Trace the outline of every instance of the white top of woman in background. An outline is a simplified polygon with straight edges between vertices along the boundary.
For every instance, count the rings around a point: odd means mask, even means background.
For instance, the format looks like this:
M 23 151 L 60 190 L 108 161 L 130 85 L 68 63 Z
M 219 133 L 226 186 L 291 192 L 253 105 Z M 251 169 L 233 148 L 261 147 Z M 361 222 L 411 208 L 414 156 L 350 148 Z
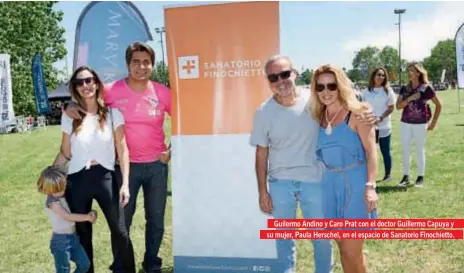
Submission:
M 362 99 L 373 107 L 373 112 L 376 117 L 380 117 L 388 108 L 388 106 L 395 105 L 396 101 L 396 96 L 392 89 L 388 88 L 388 92 L 386 92 L 383 86 L 381 87 L 374 87 L 371 92 L 367 87 L 362 93 Z M 378 130 L 387 129 L 391 129 L 391 115 L 387 116 L 382 122 L 378 124 Z

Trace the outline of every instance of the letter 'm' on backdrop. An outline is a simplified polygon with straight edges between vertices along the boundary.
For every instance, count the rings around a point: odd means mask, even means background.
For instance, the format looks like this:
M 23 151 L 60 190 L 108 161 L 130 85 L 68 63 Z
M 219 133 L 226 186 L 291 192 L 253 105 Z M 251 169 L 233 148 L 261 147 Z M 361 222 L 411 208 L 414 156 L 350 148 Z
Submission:
M 109 83 L 127 76 L 128 74 L 125 59 L 125 51 L 127 46 L 134 41 L 141 41 L 146 42 L 152 39 L 147 23 L 142 15 L 133 3 L 124 1 L 104 1 L 100 2 L 91 2 L 82 12 L 77 23 L 75 40 L 73 70 L 82 65 L 88 65 L 94 69 L 105 83 Z
M 266 228 L 266 216 L 259 209 L 255 165 L 255 149 L 248 144 L 255 110 L 270 94 L 269 87 L 264 75 L 264 65 L 267 58 L 280 52 L 279 21 L 279 2 L 244 2 L 237 3 L 201 5 L 165 8 L 165 21 L 170 80 L 173 93 L 172 134 L 173 248 L 175 273 L 201 272 L 277 272 L 275 241 L 259 239 L 259 231 Z

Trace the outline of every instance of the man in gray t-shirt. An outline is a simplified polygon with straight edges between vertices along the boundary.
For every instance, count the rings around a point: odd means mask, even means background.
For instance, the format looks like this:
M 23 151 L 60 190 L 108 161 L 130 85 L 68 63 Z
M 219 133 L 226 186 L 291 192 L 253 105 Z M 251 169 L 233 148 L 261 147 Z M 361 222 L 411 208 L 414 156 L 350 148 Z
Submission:
M 260 209 L 278 219 L 291 219 L 296 218 L 297 203 L 300 203 L 304 218 L 324 219 L 322 204 L 322 188 L 321 181 L 323 169 L 322 164 L 318 163 L 316 156 L 316 149 L 319 125 L 306 110 L 310 96 L 309 90 L 297 88 L 295 84 L 296 73 L 289 58 L 284 56 L 272 56 L 265 65 L 265 70 L 273 96 L 266 100 L 256 111 L 250 141 L 252 145 L 256 146 L 256 170 L 258 185 Z M 314 249 L 315 273 L 327 273 L 332 272 L 333 263 L 331 240 L 312 240 Z M 290 273 L 295 272 L 295 245 L 293 240 L 276 240 L 279 267 L 271 271 Z
M 266 100 L 258 109 L 255 114 L 254 125 L 251 135 L 251 144 L 263 147 L 270 147 L 268 160 L 269 164 L 268 169 L 268 177 L 276 179 L 285 179 L 306 182 L 320 182 L 322 174 L 322 165 L 317 164 L 316 149 L 319 127 L 319 123 L 308 113 L 306 109 L 310 94 L 310 90 L 304 89 L 298 89 L 299 96 L 293 105 L 287 106 L 282 106 L 272 97 Z

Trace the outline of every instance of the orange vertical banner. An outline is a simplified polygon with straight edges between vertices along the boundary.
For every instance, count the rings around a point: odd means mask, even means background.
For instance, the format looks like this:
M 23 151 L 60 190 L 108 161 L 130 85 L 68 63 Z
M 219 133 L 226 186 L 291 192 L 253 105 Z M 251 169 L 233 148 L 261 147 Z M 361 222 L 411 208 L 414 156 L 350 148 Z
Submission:
M 268 96 L 268 84 L 263 76 L 263 66 L 266 59 L 279 51 L 279 9 L 278 2 L 248 2 L 246 3 L 222 4 L 166 9 L 165 13 L 168 60 L 172 90 L 174 94 L 172 128 L 173 135 L 194 135 L 247 133 L 251 130 L 254 108 Z M 195 102 L 202 102 L 201 107 Z
M 171 88 L 173 92 L 172 121 L 172 133 L 173 249 L 175 273 L 202 272 L 253 272 L 277 272 L 275 241 L 259 239 L 259 229 L 266 229 L 267 217 L 259 209 L 254 163 L 254 148 L 248 144 L 255 110 L 270 94 L 268 83 L 264 74 L 264 65 L 269 56 L 280 53 L 280 41 L 279 2 L 239 2 L 235 3 L 197 5 L 165 8 L 166 41 Z

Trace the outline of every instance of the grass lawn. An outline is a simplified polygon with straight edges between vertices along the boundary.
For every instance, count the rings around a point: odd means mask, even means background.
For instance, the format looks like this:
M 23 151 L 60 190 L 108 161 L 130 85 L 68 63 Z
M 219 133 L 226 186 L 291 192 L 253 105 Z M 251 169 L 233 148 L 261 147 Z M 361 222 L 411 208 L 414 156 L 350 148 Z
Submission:
M 48 127 L 47 131 L 35 131 L 31 133 L 6 135 L 0 136 L 0 214 L 2 221 L 0 221 L 0 273 L 54 273 L 53 260 L 49 251 L 50 225 L 43 210 L 44 197 L 35 191 L 35 183 L 39 173 L 47 164 L 51 164 L 60 144 L 60 132 L 58 127 Z M 464 218 L 463 208 L 464 204 L 463 160 L 464 148 L 464 108 L 460 114 L 457 108 L 456 93 L 452 91 L 438 92 L 444 106 L 436 131 L 428 133 L 425 188 L 411 188 L 405 191 L 398 191 L 395 186 L 401 178 L 401 147 L 399 133 L 399 112 L 393 112 L 393 173 L 394 181 L 379 187 L 381 201 L 380 205 L 379 216 L 383 218 Z M 367 257 L 371 273 L 464 273 L 464 241 L 374 240 L 366 242 Z M 94 226 L 94 252 L 96 273 L 109 272 L 108 267 L 112 259 L 108 228 L 102 216 Z M 139 269 L 144 250 L 144 229 L 143 194 L 138 198 L 138 207 L 133 223 L 131 233 L 136 255 L 137 266 Z M 161 253 L 166 268 L 165 272 L 173 272 L 172 267 L 171 197 L 169 197 L 166 215 L 166 231 Z M 308 273 L 313 272 L 312 244 L 303 240 L 297 242 L 298 256 L 297 273 Z M 410 176 L 415 179 L 416 174 L 415 153 Z M 342 272 L 336 251 L 337 273 Z M 380 160 L 379 179 L 383 174 L 383 166 Z M 168 121 L 166 127 L 170 131 Z

